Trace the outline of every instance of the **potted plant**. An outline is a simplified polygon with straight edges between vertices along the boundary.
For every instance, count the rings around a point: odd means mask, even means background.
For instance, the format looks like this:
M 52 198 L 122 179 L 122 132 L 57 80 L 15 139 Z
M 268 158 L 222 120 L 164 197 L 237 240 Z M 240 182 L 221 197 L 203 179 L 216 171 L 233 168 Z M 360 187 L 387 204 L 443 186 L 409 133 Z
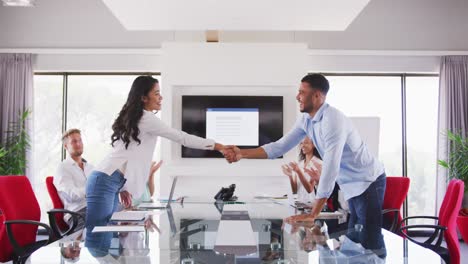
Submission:
M 465 242 L 468 243 L 468 136 L 460 133 L 454 133 L 448 130 L 447 137 L 450 143 L 450 151 L 448 156 L 448 160 L 439 160 L 438 164 L 447 169 L 448 173 L 448 179 L 461 179 L 464 183 L 464 197 L 462 203 L 462 208 L 459 216 L 457 219 L 457 224 L 461 234 Z
M 27 133 L 26 128 L 26 122 L 31 112 L 27 110 L 19 114 L 18 121 L 10 123 L 8 130 L 6 132 L 6 139 L 4 143 L 0 147 L 0 175 L 25 175 L 26 165 L 26 153 L 30 147 L 30 139 Z
M 0 158 L 1 158 L 6 155 L 6 150 L 4 148 L 0 148 Z

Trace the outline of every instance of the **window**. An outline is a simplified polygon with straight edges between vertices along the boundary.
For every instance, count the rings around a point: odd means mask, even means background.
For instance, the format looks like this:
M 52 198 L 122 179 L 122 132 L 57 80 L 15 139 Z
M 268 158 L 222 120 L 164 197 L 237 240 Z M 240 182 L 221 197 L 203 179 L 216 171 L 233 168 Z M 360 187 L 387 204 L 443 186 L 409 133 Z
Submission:
M 62 112 L 63 90 L 63 76 L 57 75 L 34 75 L 34 96 L 32 116 L 33 118 L 33 126 L 34 132 L 31 138 L 32 139 L 33 165 L 31 170 L 33 174 L 34 183 L 32 183 L 41 209 L 53 207 L 51 201 L 46 190 L 45 177 L 54 175 L 57 167 L 61 160 L 61 156 L 62 146 L 61 142 L 62 128 Z M 41 213 L 42 221 L 48 222 L 45 210 Z
M 327 96 L 327 101 L 333 106 L 337 108 L 349 117 L 380 117 L 379 153 L 378 157 L 384 164 L 387 175 L 399 176 L 402 175 L 402 153 L 401 148 L 402 136 L 401 129 L 402 125 L 401 118 L 401 81 L 400 77 L 372 76 L 329 76 L 330 90 Z
M 46 211 L 52 208 L 52 204 L 45 186 L 45 177 L 54 175 L 63 156 L 61 138 L 64 129 L 77 128 L 81 130 L 84 147 L 83 157 L 96 166 L 110 150 L 110 137 L 112 133 L 111 127 L 126 99 L 133 80 L 141 73 L 103 74 L 36 74 L 34 78 L 34 103 L 33 116 L 34 122 L 33 153 L 34 189 L 41 208 L 41 221 L 48 222 Z M 158 148 L 155 154 L 159 157 Z
M 383 162 L 388 176 L 403 176 L 405 165 L 407 169 L 406 174 L 411 180 L 408 196 L 408 215 L 436 215 L 436 209 L 435 204 L 437 159 L 436 155 L 437 133 L 438 86 L 439 78 L 434 75 L 385 75 L 381 76 L 361 75 L 345 75 L 331 74 L 327 77 L 330 82 L 330 90 L 326 100 L 332 105 L 336 107 L 349 117 L 368 116 L 375 116 L 380 118 L 380 130 L 379 159 Z M 406 141 L 407 157 L 403 160 L 402 154 L 404 141 Z M 404 117 L 402 113 L 403 94 L 406 98 Z M 402 130 L 403 122 L 406 118 L 406 131 Z
M 67 117 L 67 129 L 76 128 L 82 130 L 82 137 L 84 145 L 84 152 L 83 157 L 88 160 L 91 164 L 97 165 L 111 149 L 111 142 L 110 137 L 112 133 L 111 127 L 126 100 L 131 85 L 133 81 L 137 76 L 133 75 L 117 76 L 83 75 L 68 76 Z
M 408 196 L 408 206 L 410 215 L 434 215 L 436 212 L 436 203 L 435 198 L 429 199 L 427 197 L 435 197 L 436 191 L 437 151 L 437 146 L 438 128 L 437 124 L 438 116 L 438 87 L 439 77 L 415 76 L 406 78 L 406 106 L 407 140 L 407 171 L 408 176 L 411 180 L 411 184 Z

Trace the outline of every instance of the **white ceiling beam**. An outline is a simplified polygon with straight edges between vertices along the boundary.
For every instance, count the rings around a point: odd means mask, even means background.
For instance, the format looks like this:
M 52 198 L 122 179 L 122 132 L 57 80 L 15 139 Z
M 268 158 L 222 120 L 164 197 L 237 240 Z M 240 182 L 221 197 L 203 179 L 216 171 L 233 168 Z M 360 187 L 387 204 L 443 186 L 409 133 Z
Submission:
M 127 30 L 244 30 L 252 31 L 263 30 L 296 31 L 344 31 L 348 26 L 366 6 L 370 0 L 241 0 L 230 1 L 208 0 L 102 0 L 114 15 Z

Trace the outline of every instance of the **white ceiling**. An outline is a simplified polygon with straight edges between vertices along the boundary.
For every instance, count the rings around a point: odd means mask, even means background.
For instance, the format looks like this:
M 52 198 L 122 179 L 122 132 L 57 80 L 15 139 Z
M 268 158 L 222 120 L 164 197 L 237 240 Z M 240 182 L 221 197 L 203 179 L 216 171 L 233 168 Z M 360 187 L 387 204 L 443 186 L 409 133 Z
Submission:
M 231 1 L 207 0 L 102 0 L 124 27 L 128 30 L 244 30 L 248 31 L 259 30 L 297 31 L 301 30 L 314 31 L 344 31 L 354 19 L 364 8 L 370 0 L 271 0 L 239 0 Z
M 231 42 L 306 43 L 312 49 L 373 50 L 436 50 L 455 51 L 468 50 L 468 0 L 372 0 L 344 31 L 283 31 L 263 30 L 247 31 L 243 30 L 231 31 L 220 31 L 220 42 Z M 102 1 L 98 0 L 37 0 L 34 8 L 17 8 L 0 6 L 0 48 L 159 48 L 163 42 L 171 41 L 182 42 L 205 42 L 204 30 L 180 31 L 132 31 L 126 30 Z M 310 12 L 310 20 L 314 20 L 319 10 L 313 8 Z M 158 10 L 154 10 L 154 16 L 158 15 Z

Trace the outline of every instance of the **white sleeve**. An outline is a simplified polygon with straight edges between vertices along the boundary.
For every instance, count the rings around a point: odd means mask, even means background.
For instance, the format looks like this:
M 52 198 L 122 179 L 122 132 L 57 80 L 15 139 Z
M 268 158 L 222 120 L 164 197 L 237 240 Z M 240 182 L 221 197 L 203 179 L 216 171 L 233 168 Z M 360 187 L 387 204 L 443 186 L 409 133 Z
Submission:
M 213 150 L 215 145 L 215 141 L 188 134 L 180 130 L 172 128 L 168 126 L 156 116 L 152 114 L 147 114 L 145 113 L 142 117 L 139 126 L 141 132 L 146 132 L 169 139 L 170 140 L 178 143 L 186 147 L 198 149 Z
M 72 176 L 61 163 L 58 168 L 55 176 L 53 181 L 59 195 L 63 202 L 72 203 L 77 201 L 81 201 L 85 196 L 85 192 L 84 188 L 80 188 L 76 186 L 73 180 L 73 176 Z

